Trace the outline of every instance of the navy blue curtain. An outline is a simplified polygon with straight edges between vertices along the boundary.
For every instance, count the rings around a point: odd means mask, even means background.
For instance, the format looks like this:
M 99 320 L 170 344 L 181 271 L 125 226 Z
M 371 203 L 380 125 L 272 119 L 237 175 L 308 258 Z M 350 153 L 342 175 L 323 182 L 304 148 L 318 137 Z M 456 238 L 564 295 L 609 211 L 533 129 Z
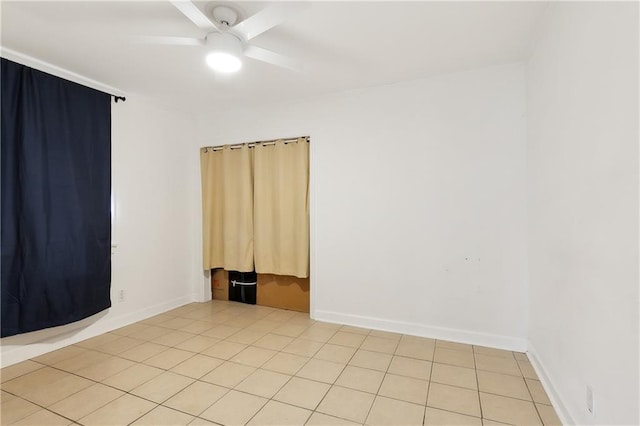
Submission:
M 91 316 L 111 306 L 110 295 L 111 266 L 110 261 L 111 229 L 110 195 L 111 191 L 111 99 L 110 95 L 1 58 L 1 168 L 0 172 L 1 210 L 1 333 L 3 337 L 65 324 Z

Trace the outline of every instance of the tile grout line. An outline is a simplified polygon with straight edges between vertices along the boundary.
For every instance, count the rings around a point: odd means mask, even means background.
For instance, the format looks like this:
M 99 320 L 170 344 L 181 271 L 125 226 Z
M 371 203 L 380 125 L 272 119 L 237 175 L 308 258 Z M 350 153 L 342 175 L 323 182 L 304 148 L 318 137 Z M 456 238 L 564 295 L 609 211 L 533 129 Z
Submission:
M 366 424 L 377 398 L 378 398 L 380 390 L 388 372 L 389 367 L 391 364 L 393 358 L 393 354 L 387 366 L 382 379 L 374 396 L 371 404 L 369 408 L 362 424 Z M 355 355 L 362 346 L 362 345 L 366 339 L 366 336 L 365 338 L 356 350 L 353 355 L 351 361 Z M 397 344 L 396 347 L 397 349 Z
M 269 401 L 273 401 L 285 404 L 284 402 L 275 400 L 273 398 L 276 394 L 294 378 L 296 373 L 302 369 L 312 358 L 310 357 L 303 357 L 308 358 L 305 362 L 293 375 L 289 375 L 289 379 L 281 386 L 276 391 L 260 408 L 247 422 L 248 423 L 267 405 Z M 236 388 L 250 377 L 255 371 L 242 380 L 233 388 L 226 388 L 230 390 L 229 391 L 233 390 L 253 396 L 264 397 L 246 392 L 236 389 Z M 277 352 L 274 354 L 267 360 L 258 367 L 256 367 L 256 371 L 260 369 L 261 370 L 263 369 L 262 366 L 268 362 L 279 353 L 286 353 L 281 351 L 273 351 Z M 276 329 L 274 329 L 266 333 L 262 336 L 246 346 L 249 347 L 255 347 L 260 348 L 258 346 L 253 346 L 253 342 L 254 343 L 262 338 L 268 334 L 274 334 L 279 335 L 275 333 L 270 333 Z M 217 400 L 213 402 L 210 406 L 206 408 L 195 417 L 197 417 L 213 406 L 216 402 L 224 396 L 224 395 Z M 244 349 L 232 356 L 226 361 L 234 363 L 230 360 L 244 350 Z M 291 404 L 286 404 L 293 407 L 307 409 L 303 407 L 298 407 Z M 306 329 L 299 334 L 303 334 L 307 329 L 311 327 L 311 326 L 304 328 Z M 285 336 L 283 337 L 292 337 L 294 340 L 298 337 L 290 336 Z M 205 373 L 201 378 L 208 374 L 210 373 Z M 273 372 L 280 374 L 285 374 L 283 373 L 277 372 Z M 216 370 L 219 366 L 210 371 Z M 261 348 L 262 349 L 273 350 L 266 348 Z M 273 371 L 271 370 L 265 369 L 267 371 Z M 315 410 L 311 410 L 312 414 Z M 302 355 L 292 354 L 298 356 Z M 233 336 L 233 333 L 231 336 L 227 336 L 229 337 Z M 243 363 L 238 365 L 244 365 Z M 215 384 L 219 387 L 220 385 Z M 278 336 L 283 336 L 282 334 Z M 239 332 L 243 330 L 237 331 Z M 222 339 L 225 340 L 227 339 Z M 324 343 L 323 346 L 324 348 Z M 204 382 L 207 383 L 209 382 Z
M 38 407 L 42 410 L 43 410 L 47 411 L 71 421 L 72 423 L 76 423 L 75 421 L 63 415 L 56 413 L 44 406 L 35 402 L 26 399 L 22 397 L 12 393 L 8 391 L 2 390 L 15 397 L 32 404 Z M 23 417 L 21 417 L 14 422 L 15 423 L 16 423 L 23 420 L 32 415 L 37 413 L 39 410 L 32 413 L 28 414 Z
M 517 366 L 523 377 L 523 380 L 531 397 L 531 401 L 532 403 L 541 425 L 545 425 L 541 415 L 532 393 L 527 382 L 521 367 L 520 364 L 516 358 L 516 362 Z
M 355 348 L 353 355 L 349 359 L 349 360 L 342 370 L 338 376 L 333 382 L 329 384 L 330 387 L 320 400 L 313 411 L 315 413 L 331 390 L 333 386 L 340 386 L 335 384 L 337 380 L 338 380 L 357 352 L 362 344 L 362 341 L 359 346 Z M 324 344 L 326 345 L 329 341 L 343 327 L 339 327 L 336 331 L 328 341 Z M 340 418 L 351 422 L 351 420 L 332 415 L 330 415 L 336 418 Z M 320 414 L 329 415 L 321 412 L 317 412 Z M 306 420 L 305 424 L 307 424 L 309 419 Z M 366 423 L 366 416 L 365 421 Z M 364 338 L 363 341 L 364 343 Z M 368 417 L 368 412 L 367 415 Z
M 483 421 L 485 419 L 483 410 L 482 401 L 480 397 L 480 387 L 479 382 L 477 365 L 476 358 L 476 350 L 475 345 L 472 345 L 472 349 L 474 368 L 475 378 L 476 376 L 477 396 L 480 413 L 480 417 Z M 484 424 L 484 421 L 481 422 Z
M 83 416 L 82 418 L 86 417 L 125 395 L 128 395 L 148 401 L 157 405 L 150 410 L 144 413 L 143 416 L 159 406 L 163 405 L 166 401 L 182 391 L 192 384 L 192 383 L 186 386 L 170 396 L 162 402 L 160 403 L 132 393 L 130 392 L 149 382 L 159 375 L 143 382 L 131 390 L 124 390 L 102 382 L 113 376 L 135 366 L 131 366 L 113 375 L 106 378 L 101 381 L 97 381 L 93 379 L 82 376 L 73 372 L 61 369 L 52 365 L 47 365 L 45 366 L 82 379 L 88 380 L 93 382 L 93 384 L 73 393 L 62 399 L 51 404 L 54 405 L 81 392 L 94 385 L 99 384 L 116 390 L 124 393 L 113 400 L 109 401 Z M 13 395 L 36 405 L 40 406 L 40 405 L 18 395 L 12 394 Z M 61 414 L 54 411 L 46 407 L 42 407 L 49 411 L 60 416 L 67 418 Z M 151 366 L 152 367 L 157 368 L 166 372 L 172 372 L 169 370 L 158 367 Z M 181 376 L 191 379 L 195 382 L 200 380 L 182 375 Z M 136 365 L 141 365 L 139 364 L 148 365 L 141 362 L 137 362 Z M 78 421 L 71 420 L 75 423 L 80 421 L 81 419 L 76 420 Z M 135 421 L 141 417 L 134 419 Z M 184 413 L 190 415 L 189 413 Z
M 289 375 L 289 379 L 273 393 L 273 395 L 269 398 L 267 400 L 245 424 L 247 424 L 260 413 L 265 406 L 271 401 L 273 401 L 284 404 L 289 405 L 293 407 L 306 409 L 306 410 L 311 412 L 309 419 L 315 410 L 309 410 L 303 407 L 298 407 L 294 405 L 285 403 L 281 401 L 275 400 L 272 398 L 283 388 L 295 377 L 295 372 L 293 375 Z M 284 336 L 276 333 L 271 333 L 280 327 L 277 328 L 266 333 L 262 336 L 254 341 L 248 344 L 248 347 L 257 347 L 252 345 L 255 342 L 268 334 L 272 334 Z M 261 368 L 265 364 L 279 353 L 284 353 L 281 351 L 275 351 L 276 353 L 258 367 L 257 366 L 256 371 Z M 235 386 L 233 390 L 235 390 L 238 392 L 245 392 L 235 389 L 251 376 L 248 376 Z M 297 336 L 291 336 L 283 335 L 286 337 L 292 337 L 294 340 L 299 337 L 299 335 L 304 333 L 310 326 L 309 326 Z M 313 357 L 307 357 L 309 358 L 296 372 L 300 371 Z M 215 401 L 213 404 L 203 411 L 203 412 L 215 404 Z M 257 396 L 252 394 L 246 393 L 253 396 Z M 275 372 L 282 375 L 283 373 Z M 271 371 L 270 369 L 265 371 Z M 309 420 L 307 419 L 305 423 Z M 322 347 L 324 347 L 325 343 Z
M 285 386 L 293 379 L 294 375 L 288 375 L 290 376 L 288 380 L 281 386 L 277 389 L 275 393 L 269 398 L 267 400 L 254 414 L 245 424 L 248 424 L 254 417 L 258 415 L 267 404 L 272 400 L 276 402 L 282 403 L 281 401 L 273 400 L 273 397 Z M 262 369 L 262 365 L 264 365 L 265 364 L 279 353 L 281 353 L 281 351 L 277 351 L 274 355 L 267 360 L 259 367 L 257 367 L 256 372 L 258 369 Z M 250 377 L 253 373 L 250 373 L 252 374 L 248 376 L 235 386 L 233 390 L 235 390 L 239 392 L 243 392 L 244 391 L 239 391 L 235 388 L 241 384 Z M 304 367 L 307 364 L 311 358 L 308 359 L 298 371 Z M 201 414 L 215 404 L 215 401 L 214 403 L 202 412 Z M 252 394 L 246 393 L 253 396 L 257 396 Z M 276 373 L 280 374 L 284 374 L 282 373 L 276 372 Z M 290 336 L 285 336 L 288 337 L 292 337 Z M 270 371 L 272 370 L 268 370 L 266 371 Z M 300 408 L 302 407 L 298 407 L 296 408 Z M 311 415 L 308 417 L 311 417 L 312 413 Z
M 422 424 L 425 425 L 426 423 L 427 410 L 429 397 L 429 394 L 431 390 L 431 386 L 433 382 L 433 376 L 432 378 L 433 372 L 433 368 L 435 361 L 435 351 L 437 347 L 437 339 L 436 339 L 433 350 L 431 360 L 431 365 L 429 371 L 429 381 L 427 389 L 427 393 L 425 401 L 425 408 L 423 414 Z

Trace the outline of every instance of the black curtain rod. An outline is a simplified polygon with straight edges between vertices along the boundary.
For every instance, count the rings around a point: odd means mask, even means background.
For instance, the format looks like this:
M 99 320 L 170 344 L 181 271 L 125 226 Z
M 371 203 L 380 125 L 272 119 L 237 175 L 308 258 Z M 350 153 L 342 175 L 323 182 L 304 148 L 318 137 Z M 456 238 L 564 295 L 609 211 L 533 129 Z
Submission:
M 120 100 L 124 102 L 126 101 L 126 97 L 122 96 L 111 95 L 114 99 L 115 103 L 119 103 L 117 102 Z
M 302 137 L 283 138 L 267 140 L 248 142 L 228 145 L 232 149 L 240 148 L 245 145 L 252 149 L 255 145 L 272 145 L 281 140 L 286 144 L 296 142 L 300 139 L 304 139 L 308 144 L 310 137 L 308 136 L 300 136 Z M 219 145 L 213 146 L 202 147 L 205 151 L 209 150 L 216 151 L 222 150 L 226 145 Z

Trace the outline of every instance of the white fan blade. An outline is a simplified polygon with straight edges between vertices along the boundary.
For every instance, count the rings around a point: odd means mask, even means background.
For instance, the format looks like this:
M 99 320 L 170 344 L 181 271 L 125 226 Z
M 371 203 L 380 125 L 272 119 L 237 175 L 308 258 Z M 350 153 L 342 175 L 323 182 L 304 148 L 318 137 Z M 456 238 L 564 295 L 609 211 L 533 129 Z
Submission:
M 232 31 L 242 36 L 245 41 L 249 40 L 266 31 L 280 24 L 286 20 L 291 16 L 305 9 L 309 6 L 309 2 L 284 2 L 275 4 L 264 9 L 236 25 L 232 27 Z
M 302 66 L 301 62 L 297 60 L 253 45 L 246 45 L 244 51 L 245 56 L 258 60 L 282 67 L 298 72 L 301 71 Z
M 200 46 L 205 44 L 205 40 L 196 38 L 184 37 L 162 36 L 139 36 L 136 40 L 140 43 L 150 44 L 173 45 L 179 45 Z
M 184 0 L 169 0 L 173 5 L 198 27 L 206 32 L 219 31 L 219 29 L 215 23 L 210 20 L 207 16 L 190 1 Z

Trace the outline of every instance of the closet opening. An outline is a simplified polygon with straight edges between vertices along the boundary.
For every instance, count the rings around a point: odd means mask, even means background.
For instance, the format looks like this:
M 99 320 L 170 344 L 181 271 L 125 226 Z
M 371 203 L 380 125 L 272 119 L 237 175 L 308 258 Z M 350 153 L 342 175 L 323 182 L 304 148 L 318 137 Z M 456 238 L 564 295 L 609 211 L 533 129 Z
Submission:
M 309 137 L 293 138 L 200 148 L 201 163 L 203 222 L 203 260 L 205 270 L 211 270 L 212 298 L 306 312 L 310 310 L 309 250 Z

